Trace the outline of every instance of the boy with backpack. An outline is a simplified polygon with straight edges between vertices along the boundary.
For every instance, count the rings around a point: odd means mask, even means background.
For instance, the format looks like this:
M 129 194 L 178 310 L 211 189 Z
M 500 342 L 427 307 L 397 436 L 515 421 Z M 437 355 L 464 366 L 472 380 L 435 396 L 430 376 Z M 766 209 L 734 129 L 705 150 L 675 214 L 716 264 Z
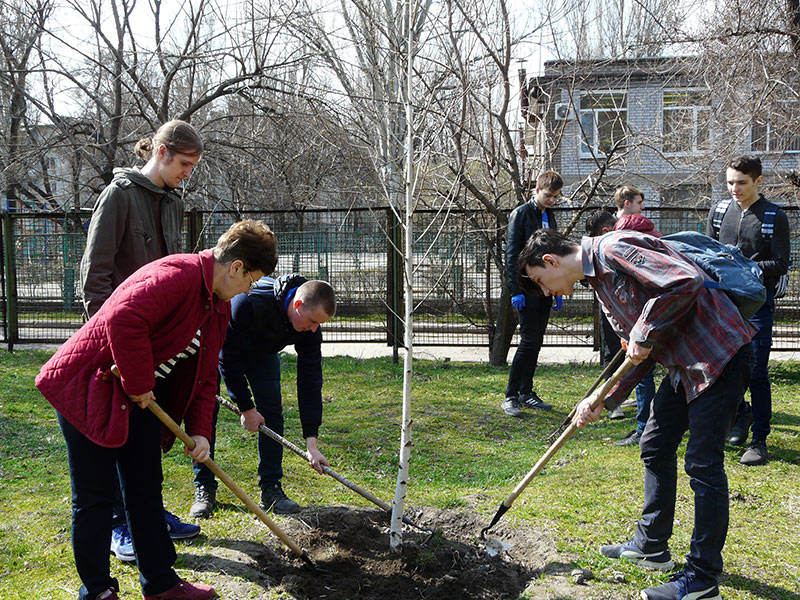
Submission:
M 743 465 L 753 466 L 765 464 L 768 459 L 766 440 L 769 433 L 772 409 L 768 364 L 772 341 L 775 287 L 780 277 L 788 272 L 790 251 L 788 216 L 777 206 L 757 191 L 763 179 L 761 162 L 758 157 L 745 155 L 737 157 L 730 161 L 726 170 L 726 180 L 731 197 L 721 202 L 709 212 L 708 221 L 709 236 L 741 249 L 743 255 L 755 261 L 761 269 L 767 293 L 766 302 L 750 320 L 759 330 L 753 341 L 755 360 L 750 387 L 752 407 L 742 398 L 729 440 L 732 445 L 745 445 L 752 424 L 752 441 L 740 460 Z
M 723 565 L 721 553 L 727 533 L 729 517 L 728 483 L 724 467 L 724 449 L 739 399 L 748 385 L 753 359 L 751 340 L 756 332 L 725 291 L 705 285 L 713 279 L 694 262 L 662 239 L 631 231 L 612 232 L 598 238 L 584 237 L 579 246 L 556 232 L 541 229 L 531 237 L 520 255 L 520 282 L 530 293 L 570 295 L 576 281 L 585 278 L 595 291 L 617 334 L 628 340 L 627 355 L 636 364 L 609 394 L 605 407 L 617 406 L 646 371 L 657 361 L 669 370 L 651 403 L 651 413 L 639 444 L 645 468 L 644 506 L 632 540 L 599 548 L 604 557 L 630 560 L 666 572 L 674 567 L 668 544 L 673 531 L 677 485 L 677 449 L 685 432 L 689 431 L 684 463 L 695 497 L 695 514 L 691 545 L 683 572 L 673 574 L 668 582 L 642 591 L 644 600 L 720 600 L 718 581 Z M 593 395 L 579 403 L 573 421 L 579 429 L 601 417 L 603 405 L 592 411 Z

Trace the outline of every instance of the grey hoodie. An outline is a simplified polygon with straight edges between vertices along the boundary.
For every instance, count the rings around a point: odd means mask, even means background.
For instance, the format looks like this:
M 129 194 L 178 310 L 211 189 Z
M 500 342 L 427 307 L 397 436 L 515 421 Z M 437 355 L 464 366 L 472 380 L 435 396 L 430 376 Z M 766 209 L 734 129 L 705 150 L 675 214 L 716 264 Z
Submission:
M 105 188 L 97 200 L 89 227 L 86 248 L 81 261 L 80 274 L 84 307 L 90 317 L 95 313 L 121 282 L 145 264 L 169 254 L 180 252 L 184 206 L 180 196 L 171 189 L 158 187 L 137 169 L 127 168 L 115 168 L 112 182 Z M 160 226 L 156 219 L 160 215 Z

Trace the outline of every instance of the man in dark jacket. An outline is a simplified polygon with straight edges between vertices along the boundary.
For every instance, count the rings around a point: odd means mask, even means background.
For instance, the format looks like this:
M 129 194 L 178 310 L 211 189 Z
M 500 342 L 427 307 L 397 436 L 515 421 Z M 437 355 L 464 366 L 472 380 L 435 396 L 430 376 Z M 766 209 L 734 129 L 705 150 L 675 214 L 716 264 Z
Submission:
M 198 133 L 190 124 L 180 120 L 164 123 L 153 136 L 141 138 L 135 146 L 136 155 L 147 162 L 140 168 L 116 168 L 111 182 L 100 195 L 94 207 L 87 235 L 86 247 L 80 264 L 80 277 L 84 308 L 88 317 L 92 317 L 123 281 L 143 266 L 163 257 L 180 252 L 184 205 L 176 189 L 188 177 L 203 155 L 204 145 Z M 118 492 L 114 510 L 113 530 L 111 534 L 111 551 L 120 561 L 131 562 L 136 559 L 129 528 L 126 523 L 121 494 Z M 172 540 L 185 539 L 198 535 L 201 529 L 197 525 L 181 522 L 177 516 L 165 510 L 164 515 Z
M 506 258 L 507 276 L 512 305 L 518 311 L 519 325 L 519 344 L 512 361 L 505 397 L 501 407 L 508 416 L 521 416 L 521 405 L 546 411 L 552 406 L 542 401 L 533 389 L 533 380 L 553 300 L 549 297 L 533 296 L 525 293 L 519 286 L 517 279 L 517 266 L 519 254 L 529 237 L 537 230 L 543 228 L 558 229 L 552 207 L 561 194 L 563 179 L 554 171 L 545 171 L 537 178 L 535 192 L 532 199 L 512 211 L 509 220 L 506 243 Z M 556 309 L 560 308 L 561 297 L 557 297 Z
M 300 418 L 311 466 L 320 473 L 328 462 L 317 446 L 317 437 L 322 418 L 322 395 L 321 324 L 327 322 L 336 312 L 335 292 L 327 282 L 315 280 L 309 281 L 298 275 L 284 275 L 277 279 L 262 277 L 248 295 L 243 294 L 233 299 L 231 319 L 220 358 L 220 371 L 229 394 L 241 412 L 241 424 L 249 431 L 258 431 L 261 424 L 282 435 L 284 430 L 280 378 L 281 374 L 279 352 L 289 345 L 294 345 L 297 355 L 297 390 Z M 282 489 L 282 445 L 260 432 L 258 438 L 259 460 L 258 468 L 262 508 L 282 514 L 297 512 L 300 506 L 287 497 Z M 195 499 L 190 515 L 198 517 L 210 517 L 216 502 L 216 482 L 212 473 L 201 463 L 195 463 Z
M 709 235 L 722 242 L 740 248 L 743 254 L 755 261 L 762 270 L 768 297 L 763 306 L 750 320 L 760 330 L 753 340 L 755 359 L 750 386 L 752 409 L 743 398 L 728 442 L 734 445 L 744 445 L 752 423 L 752 442 L 739 460 L 743 464 L 752 466 L 766 464 L 768 457 L 766 439 L 770 431 L 772 408 L 768 364 L 771 346 L 775 303 L 774 294 L 776 281 L 788 271 L 790 252 L 788 216 L 775 204 L 767 200 L 757 189 L 763 180 L 761 160 L 757 157 L 744 155 L 731 160 L 726 171 L 726 179 L 731 198 L 724 200 L 710 211 L 708 219 Z

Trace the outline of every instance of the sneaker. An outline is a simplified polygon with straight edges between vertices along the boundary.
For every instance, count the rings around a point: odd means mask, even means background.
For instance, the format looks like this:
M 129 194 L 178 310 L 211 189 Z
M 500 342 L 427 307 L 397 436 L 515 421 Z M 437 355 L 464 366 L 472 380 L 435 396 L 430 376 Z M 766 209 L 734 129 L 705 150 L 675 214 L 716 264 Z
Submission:
M 109 589 L 96 596 L 96 600 L 120 600 L 116 592 L 113 588 L 109 588 Z
M 126 524 L 112 530 L 110 552 L 116 556 L 120 561 L 127 562 L 131 562 L 136 560 L 135 551 L 134 553 L 132 537 Z
M 741 464 L 749 466 L 756 466 L 766 464 L 768 457 L 766 442 L 753 440 L 748 447 L 740 459 Z
M 637 403 L 636 399 L 632 397 L 627 397 L 619 406 L 622 408 L 636 407 Z
M 617 407 L 610 411 L 609 410 L 608 418 L 611 419 L 620 419 L 625 417 L 624 411 L 623 410 L 621 406 L 617 406 Z
M 752 411 L 748 404 L 746 412 L 739 413 L 733 426 L 729 438 L 729 442 L 731 445 L 738 446 L 744 445 L 748 438 L 749 430 L 753 420 Z
M 632 540 L 621 544 L 605 545 L 600 547 L 600 553 L 609 558 L 630 560 L 647 567 L 663 571 L 669 571 L 675 566 L 668 549 L 659 552 L 647 553 L 642 552 Z
M 518 402 L 523 406 L 530 408 L 541 410 L 551 410 L 553 405 L 546 403 L 533 391 L 529 393 L 520 395 Z
M 684 572 L 681 572 L 670 575 L 670 581 L 661 585 L 649 588 L 641 591 L 640 596 L 642 600 L 721 600 L 721 595 L 717 584 L 709 584 L 698 580 Z
M 519 402 L 516 397 L 507 397 L 503 403 L 501 403 L 501 407 L 505 413 L 510 416 L 518 417 L 522 415 Z
M 179 584 L 168 590 L 155 595 L 143 595 L 144 600 L 208 600 L 215 596 L 215 592 L 214 588 L 208 585 L 198 583 L 194 584 L 181 580 Z
M 194 500 L 189 515 L 194 518 L 210 518 L 216 505 L 216 489 L 204 486 L 197 486 L 195 490 Z
M 199 525 L 181 522 L 179 518 L 168 511 L 164 508 L 164 518 L 171 540 L 178 540 L 191 538 L 197 536 L 201 530 Z
M 617 446 L 621 446 L 638 445 L 641 438 L 642 434 L 636 430 L 632 430 L 629 434 L 613 443 Z
M 282 489 L 280 482 L 269 485 L 262 489 L 261 498 L 261 507 L 265 510 L 271 510 L 277 514 L 291 514 L 300 511 L 300 505 L 288 498 Z

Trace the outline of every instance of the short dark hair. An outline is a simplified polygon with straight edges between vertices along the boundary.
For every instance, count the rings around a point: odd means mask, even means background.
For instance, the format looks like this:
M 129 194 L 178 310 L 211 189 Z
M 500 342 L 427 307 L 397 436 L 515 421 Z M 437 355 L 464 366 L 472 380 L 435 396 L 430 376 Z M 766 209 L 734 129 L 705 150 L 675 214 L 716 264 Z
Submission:
M 644 201 L 645 198 L 644 193 L 632 186 L 622 186 L 616 190 L 614 196 L 617 207 L 621 210 L 624 208 L 626 201 L 631 202 L 637 196 L 641 196 Z
M 728 163 L 727 168 L 731 168 L 742 173 L 750 176 L 754 180 L 762 175 L 762 164 L 760 158 L 754 155 L 742 155 L 734 158 Z
M 541 189 L 560 190 L 564 185 L 562 177 L 556 171 L 548 170 L 540 174 L 537 178 L 536 183 L 536 188 Z
M 276 238 L 270 228 L 261 221 L 247 219 L 233 224 L 227 231 L 220 236 L 213 251 L 215 261 L 224 264 L 229 264 L 238 259 L 242 261 L 246 271 L 260 270 L 266 275 L 273 273 L 278 259 Z
M 593 237 L 601 234 L 603 227 L 609 227 L 613 228 L 616 222 L 616 218 L 610 211 L 603 209 L 599 209 L 590 213 L 587 217 L 585 223 L 585 228 L 586 234 Z
M 301 299 L 306 306 L 311 309 L 321 308 L 329 318 L 334 316 L 336 312 L 336 302 L 335 293 L 332 287 L 328 282 L 320 280 L 310 280 L 302 284 L 298 289 L 296 293 L 296 298 Z
M 545 265 L 542 257 L 546 254 L 552 254 L 563 257 L 572 253 L 578 245 L 571 241 L 562 234 L 550 228 L 536 230 L 527 241 L 518 258 L 518 271 L 517 275 L 518 283 L 523 291 L 532 295 L 542 295 L 541 288 L 528 277 L 525 270 L 525 266 L 538 267 L 544 267 Z

